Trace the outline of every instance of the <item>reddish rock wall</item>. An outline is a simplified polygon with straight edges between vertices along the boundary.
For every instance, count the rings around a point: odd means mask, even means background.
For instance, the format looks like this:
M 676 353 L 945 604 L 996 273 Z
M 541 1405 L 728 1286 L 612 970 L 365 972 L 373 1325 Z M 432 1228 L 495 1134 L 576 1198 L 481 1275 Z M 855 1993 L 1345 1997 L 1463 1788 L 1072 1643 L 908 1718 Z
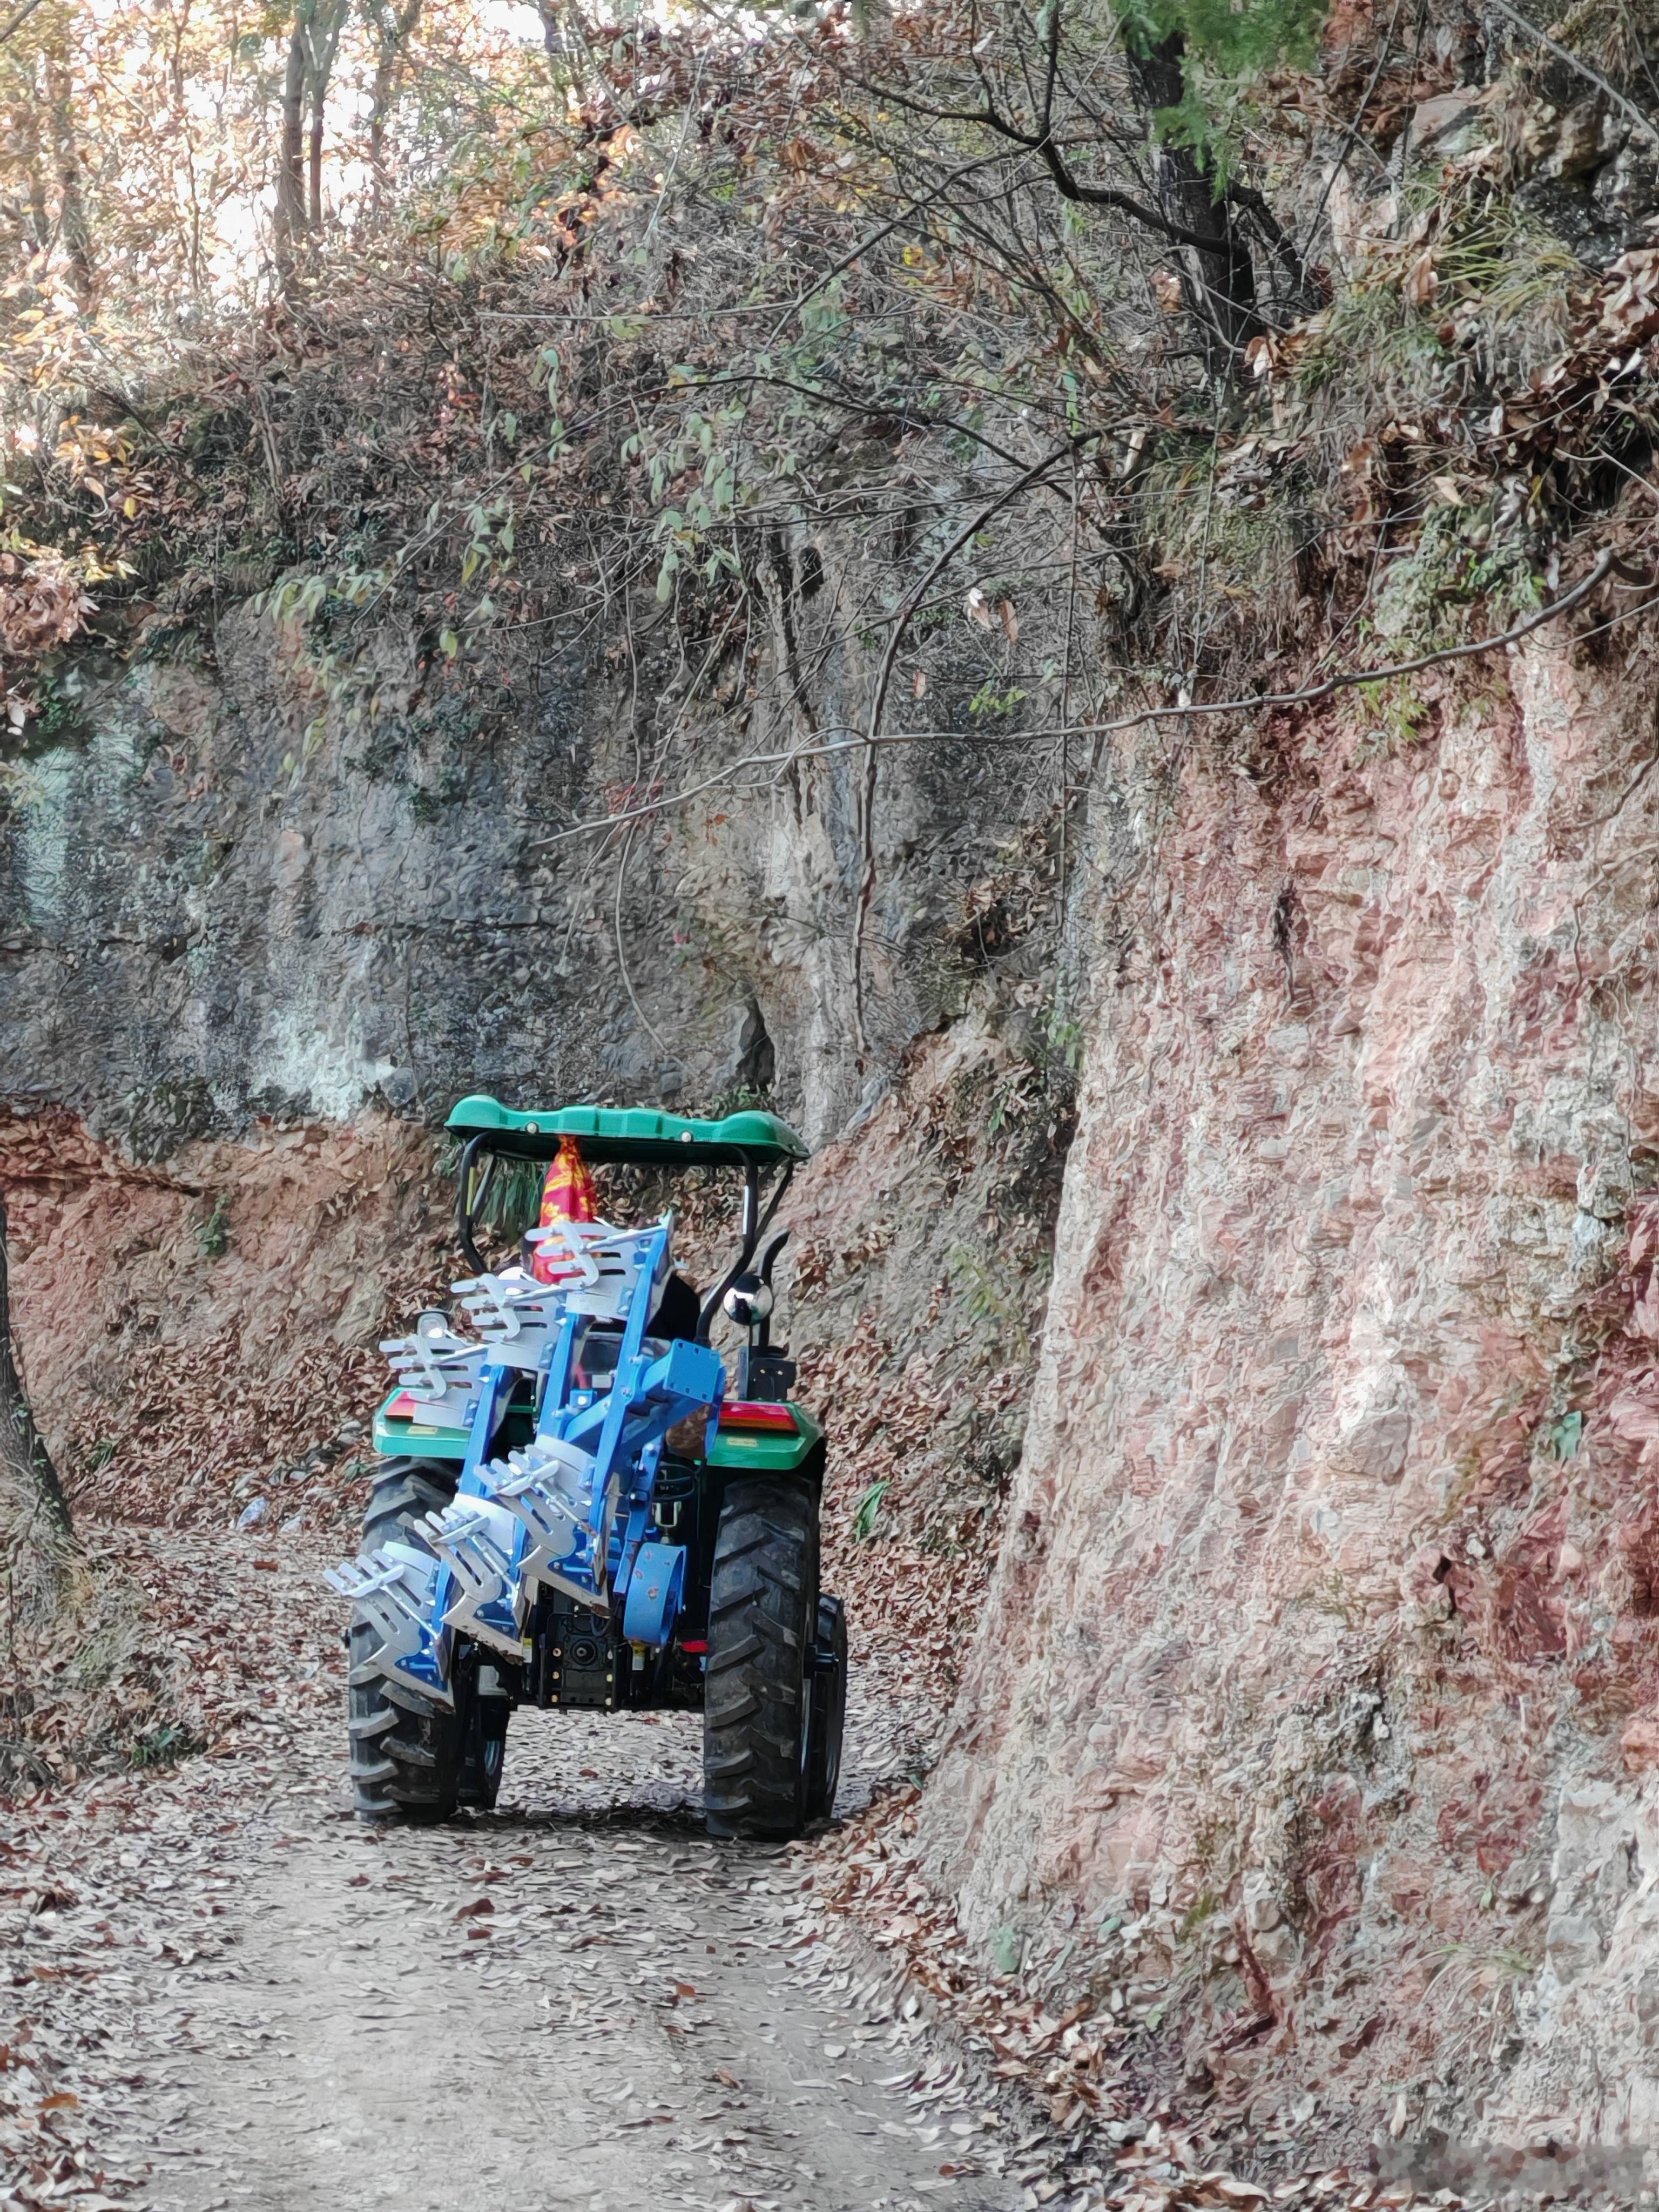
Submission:
M 1659 1042 L 1654 1018 L 1659 795 L 1644 653 L 1626 672 L 1559 645 L 1532 647 L 1486 678 L 1424 678 L 1425 740 L 1390 752 L 1357 707 L 1297 733 L 1269 771 L 1194 753 L 1170 808 L 1144 769 L 1121 764 L 1116 829 L 1098 836 L 1102 930 L 1133 927 L 1135 948 L 1101 983 L 1062 1206 L 1054 1287 L 1031 1426 L 949 1747 L 926 1798 L 930 1862 L 977 1941 L 1121 2010 L 1127 2071 L 1291 2132 L 1334 2125 L 1619 2132 L 1659 1998 L 1659 1936 L 1649 1932 L 1659 1650 Z
M 276 1510 L 333 1508 L 355 1455 L 338 1437 L 343 1419 L 364 1418 L 382 1388 L 375 1339 L 449 1276 L 446 1204 L 434 1179 L 432 1139 L 410 1126 L 372 1118 L 353 1129 L 313 1125 L 259 1132 L 247 1144 L 196 1142 L 164 1165 L 136 1164 L 91 1139 L 76 1116 L 53 1109 L 0 1124 L 0 1168 L 11 1226 L 15 1321 L 32 1401 L 77 1508 L 170 1519 L 218 1510 L 226 1492 L 269 1494 Z

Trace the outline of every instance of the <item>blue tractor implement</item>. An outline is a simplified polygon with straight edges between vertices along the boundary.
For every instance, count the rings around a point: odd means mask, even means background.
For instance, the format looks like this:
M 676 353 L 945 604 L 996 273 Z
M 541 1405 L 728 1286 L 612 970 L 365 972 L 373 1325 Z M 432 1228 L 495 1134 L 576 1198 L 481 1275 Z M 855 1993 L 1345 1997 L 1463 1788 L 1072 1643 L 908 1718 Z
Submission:
M 488 1097 L 467 1097 L 448 1118 L 459 1138 L 458 1241 L 476 1273 L 455 1285 L 456 1312 L 424 1312 L 410 1334 L 384 1343 L 397 1382 L 375 1419 L 380 1459 L 358 1557 L 327 1577 L 352 1603 L 349 1718 L 352 1780 L 361 1818 L 431 1820 L 496 1802 L 510 1713 L 517 1707 L 703 1710 L 705 1819 L 717 1836 L 791 1836 L 834 1808 L 845 1704 L 846 1625 L 842 1602 L 818 1588 L 818 1514 L 823 1432 L 791 1397 L 795 1366 L 770 1340 L 771 1273 L 787 1231 L 761 1243 L 805 1147 L 783 1121 L 756 1111 L 703 1121 L 646 1110 L 580 1108 L 514 1114 Z M 643 1228 L 560 1219 L 526 1236 L 537 1264 L 488 1267 L 477 1247 L 478 1221 L 502 1162 L 551 1162 L 571 1139 L 588 1163 L 738 1168 L 744 1176 L 743 1224 L 733 1262 L 702 1302 L 672 1271 L 672 1214 Z M 722 1312 L 747 1340 L 723 1358 L 708 1339 Z

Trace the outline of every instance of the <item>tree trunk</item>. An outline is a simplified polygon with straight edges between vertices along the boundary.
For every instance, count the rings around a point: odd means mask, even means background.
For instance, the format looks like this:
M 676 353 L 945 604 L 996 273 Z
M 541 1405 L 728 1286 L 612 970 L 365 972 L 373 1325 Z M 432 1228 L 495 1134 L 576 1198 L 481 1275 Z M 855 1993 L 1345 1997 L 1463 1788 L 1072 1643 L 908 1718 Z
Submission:
M 322 163 L 324 130 L 322 88 L 319 88 L 313 99 L 310 121 L 307 187 L 307 209 L 308 226 L 314 234 L 322 228 Z
M 368 127 L 368 156 L 372 175 L 370 215 L 378 215 L 388 180 L 386 166 L 385 140 L 392 103 L 404 55 L 419 17 L 422 0 L 406 0 L 404 8 L 380 19 L 380 37 L 372 89 Z
M 570 69 L 579 90 L 582 71 L 576 67 L 580 61 L 591 74 L 594 67 L 592 46 L 586 21 L 575 0 L 535 0 L 537 12 L 542 23 L 544 52 L 556 69 L 561 64 Z
M 1184 299 L 1208 374 L 1214 381 L 1227 381 L 1240 372 L 1244 346 L 1262 330 L 1249 247 L 1224 198 L 1218 200 L 1214 179 L 1188 148 L 1164 143 L 1156 149 L 1156 181 L 1160 209 L 1168 219 L 1214 243 L 1177 249 Z M 1176 33 L 1143 54 L 1128 54 L 1131 74 L 1142 105 L 1152 112 L 1179 106 L 1184 94 L 1183 42 Z
M 71 289 L 83 313 L 95 305 L 96 283 L 92 255 L 91 228 L 86 205 L 73 106 L 72 82 L 66 55 L 61 46 L 52 51 L 47 61 L 47 88 L 58 191 L 59 234 L 70 266 Z
M 323 228 L 322 162 L 327 92 L 345 20 L 347 0 L 309 0 L 305 12 L 307 58 L 306 91 L 310 110 L 307 189 L 307 226 L 314 234 Z
M 307 30 L 306 3 L 302 1 L 291 29 L 283 83 L 275 219 L 275 248 L 278 277 L 285 289 L 291 280 L 307 224 L 305 160 L 305 99 L 307 80 Z
M 563 34 L 556 0 L 537 0 L 537 10 L 542 24 L 544 50 L 550 60 L 562 59 L 567 52 L 567 45 Z
M 52 226 L 41 160 L 36 104 L 32 91 L 21 99 L 12 115 L 21 167 L 26 177 L 28 231 L 34 253 L 45 252 L 52 243 Z
M 0 1198 L 0 1576 L 3 1577 L 7 1614 L 6 1636 L 14 1650 L 20 1622 L 45 1623 L 56 1612 L 69 1585 L 74 1557 L 70 1506 L 50 1453 L 35 1425 L 16 1359 L 9 1310 L 9 1250 L 3 1198 Z

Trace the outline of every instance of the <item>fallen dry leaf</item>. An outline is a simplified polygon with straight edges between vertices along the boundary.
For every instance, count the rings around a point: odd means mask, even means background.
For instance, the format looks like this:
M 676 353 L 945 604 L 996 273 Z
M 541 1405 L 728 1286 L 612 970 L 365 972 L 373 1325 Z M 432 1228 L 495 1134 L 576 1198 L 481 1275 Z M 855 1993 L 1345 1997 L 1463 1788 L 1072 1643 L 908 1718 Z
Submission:
M 1432 302 L 1438 290 L 1438 281 L 1432 249 L 1428 249 L 1420 254 L 1407 270 L 1401 284 L 1401 295 L 1410 305 L 1425 307 Z

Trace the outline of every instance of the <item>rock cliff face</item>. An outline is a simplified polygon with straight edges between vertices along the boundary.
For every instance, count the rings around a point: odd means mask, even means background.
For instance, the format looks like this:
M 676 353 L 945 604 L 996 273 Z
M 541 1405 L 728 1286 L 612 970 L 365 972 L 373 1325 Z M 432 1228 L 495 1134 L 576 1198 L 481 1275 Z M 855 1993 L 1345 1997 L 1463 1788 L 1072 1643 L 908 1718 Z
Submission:
M 266 1121 L 347 1120 L 368 1107 L 433 1121 L 469 1089 L 529 1096 L 618 1091 L 667 1103 L 768 1089 L 817 1142 L 884 1085 L 909 1037 L 957 1014 L 988 965 L 965 903 L 997 847 L 1046 809 L 1016 753 L 964 744 L 890 758 L 872 817 L 880 884 L 862 931 L 865 988 L 854 993 L 851 943 L 865 861 L 857 825 L 864 769 L 856 750 L 785 766 L 788 749 L 813 743 L 816 714 L 842 726 L 834 659 L 812 704 L 712 716 L 673 744 L 676 663 L 667 647 L 641 649 L 638 677 L 531 641 L 494 686 L 451 677 L 391 627 L 376 643 L 373 708 L 331 701 L 319 672 L 327 633 L 228 608 L 210 647 L 192 632 L 84 699 L 84 735 L 41 750 L 12 773 L 1 868 L 0 1084 L 71 1103 L 140 1158 Z M 650 799 L 670 802 L 656 817 L 572 837 L 560 833 Z M 814 648 L 812 611 L 792 587 L 792 637 Z M 749 754 L 771 757 L 750 775 L 718 780 Z M 677 785 L 708 787 L 683 805 Z
M 1480 680 L 1424 678 L 1422 742 L 1392 750 L 1355 714 L 1310 722 L 1254 773 L 1189 754 L 1160 811 L 1145 761 L 1125 762 L 1096 828 L 1103 917 L 1136 912 L 1133 952 L 1097 981 L 1032 1423 L 949 1747 L 927 1798 L 932 1863 L 981 1943 L 1017 1930 L 1030 1968 L 1088 1980 L 1146 2027 L 1152 2070 L 1305 2131 L 1319 2104 L 1392 2120 L 1394 2136 L 1534 2130 L 1588 2142 L 1650 2128 L 1659 1563 L 1659 1322 L 1650 1279 L 1659 1225 L 1654 731 L 1644 645 L 1624 665 L 1559 641 L 1514 653 Z

